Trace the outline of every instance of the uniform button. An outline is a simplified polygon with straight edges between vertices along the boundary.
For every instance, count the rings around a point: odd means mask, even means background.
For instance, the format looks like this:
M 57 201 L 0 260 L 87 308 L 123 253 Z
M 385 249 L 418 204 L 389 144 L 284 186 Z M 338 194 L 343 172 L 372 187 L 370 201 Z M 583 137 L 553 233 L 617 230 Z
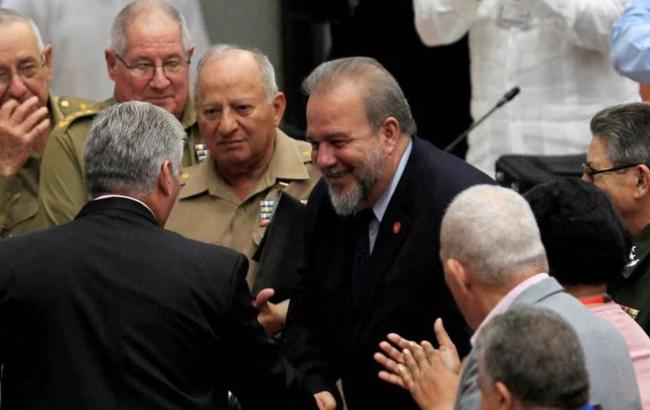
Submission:
M 61 106 L 65 108 L 68 108 L 70 104 L 69 101 L 65 100 L 61 101 Z

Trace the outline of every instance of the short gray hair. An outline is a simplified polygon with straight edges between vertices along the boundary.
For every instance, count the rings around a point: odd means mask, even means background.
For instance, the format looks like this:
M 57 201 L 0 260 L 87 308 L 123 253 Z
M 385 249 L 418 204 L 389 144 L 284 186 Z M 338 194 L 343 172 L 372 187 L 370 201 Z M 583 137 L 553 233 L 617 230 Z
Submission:
M 278 92 L 278 88 L 274 68 L 269 59 L 265 54 L 258 49 L 252 48 L 247 48 L 236 45 L 228 44 L 218 44 L 210 47 L 201 58 L 197 66 L 197 81 L 195 82 L 194 95 L 197 96 L 198 78 L 204 65 L 210 60 L 217 58 L 229 51 L 235 50 L 244 51 L 250 53 L 258 64 L 261 74 L 261 78 L 266 96 L 269 102 L 272 102 Z
M 452 258 L 457 260 L 467 267 L 476 281 L 487 286 L 499 287 L 511 285 L 518 279 L 517 275 L 530 270 L 541 272 L 548 270 L 546 255 L 535 218 L 527 201 L 517 193 L 509 189 L 492 185 L 477 185 L 467 189 L 455 197 L 449 206 L 442 220 L 440 254 L 443 261 Z
M 604 140 L 608 154 L 614 166 L 641 163 L 650 164 L 650 104 L 639 102 L 635 102 L 608 107 L 600 111 L 592 118 L 590 126 L 592 134 Z
M 377 131 L 388 117 L 394 117 L 398 122 L 402 133 L 408 135 L 414 135 L 417 129 L 408 102 L 395 78 L 375 59 L 367 57 L 348 57 L 324 62 L 314 69 L 303 82 L 303 89 L 308 96 L 318 91 L 333 89 L 343 82 L 349 82 L 360 85 L 367 118 L 373 130 Z
M 133 0 L 118 12 L 113 22 L 111 30 L 111 37 L 108 45 L 110 49 L 119 54 L 123 54 L 127 47 L 126 32 L 128 27 L 139 15 L 152 9 L 156 9 L 161 11 L 171 18 L 177 24 L 181 31 L 183 47 L 186 52 L 192 47 L 193 43 L 191 36 L 187 27 L 186 19 L 178 9 L 165 0 Z
M 132 101 L 111 106 L 98 114 L 94 120 L 84 148 L 84 176 L 89 192 L 93 196 L 105 193 L 118 193 L 138 195 L 147 195 L 155 190 L 163 162 L 168 159 L 172 165 L 173 176 L 178 180 L 182 167 L 182 161 L 185 132 L 182 126 L 174 116 L 163 109 L 144 102 Z
M 557 313 L 545 308 L 533 307 L 520 307 L 495 317 L 482 327 L 477 339 L 476 347 L 479 358 L 479 375 L 481 382 L 491 385 L 498 381 L 504 384 L 519 401 L 531 408 L 578 409 L 589 401 L 589 379 L 584 356 L 577 334 L 570 324 Z
M 10 23 L 17 22 L 21 22 L 29 25 L 31 29 L 36 40 L 39 53 L 43 52 L 44 44 L 40 32 L 34 21 L 30 18 L 12 9 L 0 8 L 0 26 Z

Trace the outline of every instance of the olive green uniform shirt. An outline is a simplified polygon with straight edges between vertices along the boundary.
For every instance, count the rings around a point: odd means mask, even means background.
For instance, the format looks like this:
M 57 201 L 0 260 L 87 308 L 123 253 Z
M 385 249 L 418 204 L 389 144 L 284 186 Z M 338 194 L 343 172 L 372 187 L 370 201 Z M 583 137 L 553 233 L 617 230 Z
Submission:
M 41 154 L 33 150 L 17 175 L 11 178 L 0 177 L 0 238 L 7 237 L 28 232 L 35 229 L 34 223 L 38 210 L 38 202 L 37 198 L 39 179 L 39 169 L 41 162 Z M 86 109 L 95 102 L 83 99 L 55 96 L 50 93 L 48 101 L 48 107 L 53 128 L 68 115 L 77 111 Z
M 39 227 L 45 227 L 62 224 L 71 221 L 88 199 L 87 188 L 83 179 L 83 155 L 84 145 L 89 133 L 95 115 L 102 110 L 116 103 L 115 98 L 111 98 L 68 116 L 57 124 L 51 135 L 50 140 L 45 150 L 41 166 L 41 182 L 39 188 L 39 202 L 40 208 L 35 224 Z M 183 165 L 188 166 L 198 163 L 204 149 L 198 130 L 193 104 L 189 100 L 181 118 L 181 123 L 188 136 L 185 146 L 183 160 Z
M 247 280 L 251 289 L 256 275 L 256 265 L 251 259 L 257 248 L 268 224 L 267 210 L 260 206 L 261 201 L 276 200 L 281 190 L 300 200 L 306 201 L 312 189 L 320 177 L 319 170 L 311 163 L 311 147 L 308 143 L 292 139 L 277 129 L 274 153 L 267 169 L 246 199 L 240 200 L 237 196 L 218 174 L 213 160 L 209 155 L 207 160 L 199 165 L 186 169 L 183 176 L 184 184 L 166 225 L 167 229 L 177 232 L 189 238 L 234 249 L 246 255 L 250 262 Z

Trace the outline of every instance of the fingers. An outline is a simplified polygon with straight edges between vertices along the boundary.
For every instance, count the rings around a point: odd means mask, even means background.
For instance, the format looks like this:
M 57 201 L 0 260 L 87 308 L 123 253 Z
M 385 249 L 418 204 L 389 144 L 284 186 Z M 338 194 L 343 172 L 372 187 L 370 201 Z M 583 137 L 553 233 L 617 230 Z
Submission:
M 256 298 L 253 302 L 253 306 L 259 309 L 261 306 L 267 304 L 268 301 L 273 297 L 275 293 L 274 289 L 270 288 L 267 288 L 263 289 L 258 293 Z
M 396 345 L 401 349 L 404 349 L 410 347 L 413 342 L 407 339 L 403 338 L 398 334 L 394 333 L 390 333 L 387 335 L 387 339 L 391 342 Z
M 445 346 L 449 346 L 455 349 L 455 345 L 449 336 L 444 328 L 443 323 L 441 318 L 437 318 L 434 323 L 434 331 L 439 347 Z
M 327 391 L 322 391 L 315 394 L 314 393 L 314 397 L 317 403 L 319 410 L 336 410 L 336 401 L 331 393 Z
M 378 377 L 382 380 L 391 384 L 393 384 L 405 389 L 406 389 L 406 387 L 402 380 L 401 376 L 396 374 L 391 373 L 386 371 L 381 371 L 378 373 Z
M 379 345 L 380 349 L 390 358 L 395 361 L 401 363 L 403 363 L 403 359 L 401 350 L 396 349 L 393 345 L 385 341 L 381 341 Z
M 44 109 L 45 111 L 45 115 L 47 115 L 47 107 L 38 107 L 39 101 L 36 96 L 32 96 L 23 102 L 15 109 L 11 115 L 12 119 L 17 123 L 25 122 L 29 117 L 32 114 L 39 110 Z M 33 126 L 36 121 L 31 125 Z
M 388 371 L 394 374 L 398 374 L 399 370 L 399 363 L 395 361 L 381 353 L 378 352 L 373 355 L 374 360 L 380 364 Z
M 20 104 L 17 100 L 13 99 L 10 99 L 0 106 L 0 121 L 5 121 L 9 119 Z
M 41 107 L 34 111 L 22 120 L 21 126 L 24 132 L 31 132 L 36 126 L 40 125 L 43 121 L 48 119 L 48 109 L 45 107 Z M 49 125 L 49 119 L 48 122 Z

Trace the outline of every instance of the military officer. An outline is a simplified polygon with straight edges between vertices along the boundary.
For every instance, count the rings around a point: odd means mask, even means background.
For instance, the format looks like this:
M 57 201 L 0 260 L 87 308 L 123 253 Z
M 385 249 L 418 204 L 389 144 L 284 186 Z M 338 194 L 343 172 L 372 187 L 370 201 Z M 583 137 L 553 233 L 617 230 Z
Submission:
M 167 110 L 178 118 L 188 135 L 184 153 L 184 165 L 191 165 L 200 161 L 205 155 L 196 124 L 196 118 L 189 92 L 189 63 L 194 48 L 183 17 L 176 8 L 159 0 L 138 0 L 127 5 L 118 13 L 113 23 L 109 47 L 105 52 L 109 76 L 115 83 L 114 97 L 69 115 L 55 127 L 44 155 L 41 171 L 42 181 L 39 190 L 39 202 L 41 207 L 36 223 L 40 228 L 67 222 L 74 218 L 87 199 L 87 192 L 82 176 L 83 148 L 95 114 L 114 103 L 135 100 L 149 102 Z
M 227 45 L 210 48 L 200 62 L 195 92 L 199 129 L 208 149 L 208 159 L 199 165 L 186 169 L 186 178 L 178 200 L 167 223 L 167 228 L 190 238 L 233 248 L 250 257 L 255 253 L 277 203 L 279 193 L 283 191 L 297 199 L 305 201 L 321 175 L 311 161 L 311 147 L 308 143 L 292 139 L 278 128 L 286 106 L 285 95 L 278 91 L 272 66 L 266 56 L 255 50 L 249 50 Z M 268 332 L 273 333 L 281 329 L 284 321 L 282 312 L 278 311 L 274 321 L 268 317 L 259 317 Z M 264 290 L 259 301 L 260 308 L 286 308 L 286 301 L 277 306 L 264 303 L 270 295 Z M 255 288 L 257 268 L 253 262 L 248 273 L 247 280 L 251 288 Z
M 46 144 L 51 127 L 69 113 L 89 107 L 90 101 L 57 97 L 48 92 L 50 82 L 52 78 L 52 45 L 43 45 L 39 32 L 32 20 L 12 10 L 0 8 L 0 29 L 4 38 L 0 45 L 0 238 L 27 232 L 32 229 L 33 222 L 38 210 L 37 193 L 39 177 L 40 158 Z
M 633 245 L 629 261 L 623 272 L 608 288 L 608 293 L 635 319 L 648 335 L 650 335 L 650 131 L 648 127 L 650 123 L 650 103 L 629 103 L 606 108 L 595 115 L 591 121 L 592 138 L 586 162 L 583 166 L 583 179 L 592 183 L 606 193 L 621 216 L 627 229 L 632 236 Z

